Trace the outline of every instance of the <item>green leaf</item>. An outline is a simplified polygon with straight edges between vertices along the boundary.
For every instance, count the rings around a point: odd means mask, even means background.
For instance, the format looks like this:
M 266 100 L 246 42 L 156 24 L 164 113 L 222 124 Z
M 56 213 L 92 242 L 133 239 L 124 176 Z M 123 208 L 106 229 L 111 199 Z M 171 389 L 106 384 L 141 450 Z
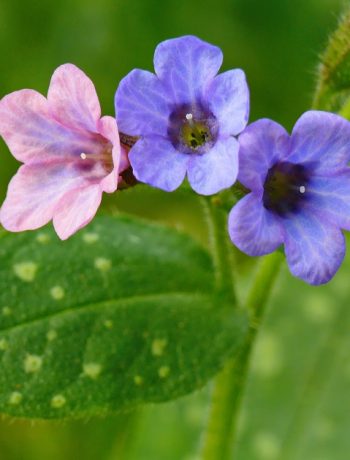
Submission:
M 350 106 L 349 102 L 350 92 L 350 8 L 342 15 L 337 29 L 330 37 L 328 45 L 321 59 L 321 63 L 319 67 L 317 88 L 315 95 L 313 107 L 316 109 L 339 112 L 344 116 L 350 116 Z
M 155 402 L 169 400 L 190 392 L 201 386 L 222 367 L 226 359 L 234 353 L 241 342 L 247 327 L 246 317 L 234 309 L 223 293 L 217 292 L 212 261 L 207 252 L 191 239 L 172 230 L 127 218 L 100 217 L 84 230 L 63 244 L 48 228 L 41 232 L 4 236 L 1 241 L 0 254 L 0 411 L 14 416 L 42 418 L 74 417 L 120 410 L 150 401 Z

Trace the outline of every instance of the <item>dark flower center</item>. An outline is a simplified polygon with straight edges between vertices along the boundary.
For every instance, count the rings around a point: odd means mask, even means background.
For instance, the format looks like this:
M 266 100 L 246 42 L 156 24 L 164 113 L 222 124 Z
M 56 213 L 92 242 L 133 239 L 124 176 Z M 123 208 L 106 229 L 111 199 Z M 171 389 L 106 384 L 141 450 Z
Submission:
M 218 132 L 218 127 L 216 119 L 213 114 L 206 110 L 201 106 L 193 106 L 186 104 L 175 109 L 171 114 L 169 120 L 168 134 L 172 143 L 176 149 L 184 153 L 190 154 L 191 153 L 202 154 L 208 151 L 214 144 L 216 140 Z
M 265 180 L 264 186 L 263 203 L 265 208 L 276 213 L 284 218 L 287 214 L 297 212 L 301 204 L 307 197 L 307 189 L 309 181 L 309 173 L 306 167 L 302 165 L 286 162 L 282 162 L 276 164 L 269 170 Z

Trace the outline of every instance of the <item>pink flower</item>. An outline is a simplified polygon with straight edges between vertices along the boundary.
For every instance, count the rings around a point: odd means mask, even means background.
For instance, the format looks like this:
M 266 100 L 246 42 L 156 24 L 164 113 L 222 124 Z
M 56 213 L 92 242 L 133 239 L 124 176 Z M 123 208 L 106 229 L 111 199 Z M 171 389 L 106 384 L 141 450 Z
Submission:
M 120 173 L 129 166 L 126 153 L 120 144 L 116 120 L 108 116 L 101 117 L 101 109 L 93 83 L 82 71 L 72 64 L 65 64 L 56 69 L 51 80 L 47 99 L 36 91 L 27 89 L 14 92 L 4 97 L 0 102 L 0 134 L 4 139 L 15 158 L 24 164 L 20 168 L 9 184 L 7 195 L 0 212 L 0 221 L 7 230 L 14 232 L 39 228 L 53 219 L 54 228 L 61 239 L 66 239 L 78 230 L 89 223 L 96 213 L 102 199 L 102 192 L 112 193 L 117 189 Z

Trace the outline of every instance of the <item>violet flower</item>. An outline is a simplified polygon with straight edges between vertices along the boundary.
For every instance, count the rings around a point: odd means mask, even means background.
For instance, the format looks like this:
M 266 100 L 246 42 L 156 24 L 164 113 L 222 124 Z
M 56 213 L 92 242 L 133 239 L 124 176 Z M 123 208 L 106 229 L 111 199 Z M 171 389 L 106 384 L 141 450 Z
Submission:
M 167 191 L 174 191 L 183 181 L 186 174 L 193 189 L 200 194 L 209 195 L 231 186 L 236 180 L 238 169 L 238 144 L 235 138 L 246 126 L 249 112 L 249 93 L 244 72 L 238 69 L 229 71 L 216 76 L 221 66 L 223 58 L 221 50 L 193 36 L 185 36 L 178 38 L 164 41 L 157 46 L 154 57 L 155 75 L 147 71 L 135 69 L 122 80 L 116 93 L 116 111 L 119 130 L 127 134 L 140 137 L 129 153 L 130 162 L 136 179 Z
M 14 232 L 33 229 L 43 226 L 52 219 L 56 231 L 61 239 L 65 239 L 84 226 L 93 218 L 101 202 L 102 192 L 114 192 L 117 188 L 120 173 L 128 166 L 126 154 L 121 148 L 115 119 L 107 116 L 101 118 L 101 111 L 99 101 L 93 83 L 84 73 L 72 64 L 66 64 L 59 67 L 52 76 L 47 99 L 36 91 L 27 89 L 14 92 L 4 97 L 0 102 L 0 133 L 16 159 L 24 163 L 10 182 L 6 198 L 1 209 L 0 216 L 1 223 L 6 229 Z
M 348 165 L 350 158 L 350 123 L 339 116 L 330 113 L 315 111 L 308 111 L 298 120 L 290 137 L 281 125 L 266 119 L 260 120 L 250 125 L 239 137 L 240 147 L 240 168 L 238 180 L 252 191 L 235 205 L 229 216 L 229 231 L 232 242 L 241 250 L 251 256 L 263 255 L 272 252 L 283 244 L 289 268 L 294 275 L 311 284 L 319 285 L 328 282 L 334 275 L 342 262 L 345 252 L 345 242 L 341 229 L 350 230 L 350 169 Z

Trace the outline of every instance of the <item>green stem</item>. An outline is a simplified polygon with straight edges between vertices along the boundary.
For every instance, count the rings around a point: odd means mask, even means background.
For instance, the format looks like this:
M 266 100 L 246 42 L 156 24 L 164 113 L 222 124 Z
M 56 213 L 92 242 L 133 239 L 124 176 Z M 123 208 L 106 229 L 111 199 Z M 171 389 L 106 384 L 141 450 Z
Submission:
M 227 214 L 221 209 L 214 206 L 204 197 L 201 201 L 204 218 L 205 218 L 208 230 L 209 244 L 210 245 L 213 259 L 216 277 L 216 284 L 219 289 L 223 289 L 228 285 L 230 290 L 229 294 L 233 301 L 236 302 L 236 296 L 234 284 L 234 257 L 232 245 L 229 240 L 227 228 Z
M 236 433 L 239 410 L 246 383 L 251 353 L 263 315 L 267 301 L 277 275 L 282 258 L 281 253 L 277 252 L 269 256 L 264 257 L 261 262 L 246 302 L 246 306 L 251 316 L 251 325 L 244 344 L 238 356 L 232 361 L 228 363 L 226 367 L 216 380 L 212 398 L 212 404 L 202 455 L 202 460 L 224 460 L 233 458 L 232 454 Z

